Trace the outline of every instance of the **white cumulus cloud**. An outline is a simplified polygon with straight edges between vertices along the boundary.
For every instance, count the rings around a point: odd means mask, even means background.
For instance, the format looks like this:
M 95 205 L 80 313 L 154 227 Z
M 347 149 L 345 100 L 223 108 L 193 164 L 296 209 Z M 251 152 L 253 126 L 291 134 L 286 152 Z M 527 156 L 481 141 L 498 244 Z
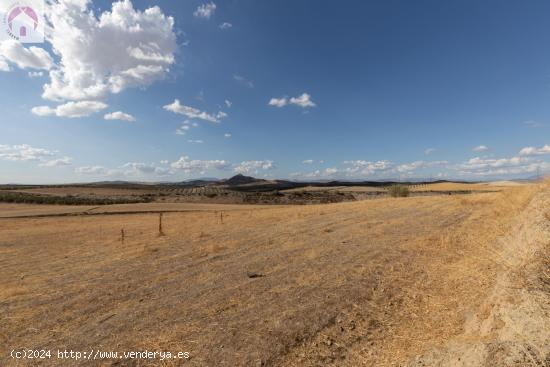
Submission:
M 257 173 L 261 170 L 270 170 L 275 168 L 273 161 L 269 160 L 256 160 L 254 161 L 244 161 L 234 167 L 234 171 L 238 173 L 246 174 L 253 173 Z
M 132 115 L 125 113 L 121 111 L 118 111 L 110 113 L 104 115 L 104 119 L 107 120 L 118 120 L 130 122 L 134 122 L 137 120 Z
M 519 155 L 522 156 L 528 156 L 539 155 L 550 154 L 550 145 L 544 145 L 544 146 L 540 148 L 532 147 L 526 147 L 520 150 Z
M 536 160 L 535 157 L 523 156 L 516 156 L 509 158 L 502 158 L 494 159 L 475 157 L 457 166 L 459 174 L 469 176 L 498 176 L 515 175 L 529 173 L 534 173 L 540 170 L 546 170 L 550 168 L 550 164 L 540 160 Z
M 191 174 L 196 173 L 204 174 L 208 170 L 213 169 L 222 170 L 226 170 L 230 168 L 230 163 L 224 160 L 193 160 L 186 156 L 182 156 L 176 161 L 171 163 L 170 166 L 173 170 L 181 171 L 187 174 Z
M 144 87 L 164 77 L 174 62 L 174 53 L 176 49 L 176 36 L 173 29 L 174 21 L 172 17 L 166 16 L 157 5 L 143 11 L 135 10 L 130 0 L 123 0 L 114 2 L 110 11 L 105 11 L 97 16 L 90 7 L 91 0 L 60 0 L 51 4 L 48 8 L 47 16 L 53 29 L 47 37 L 55 54 L 59 56 L 60 62 L 58 66 L 50 71 L 50 82 L 44 86 L 43 98 L 56 101 L 77 100 L 92 100 L 103 99 L 110 93 L 118 93 L 129 87 Z
M 15 162 L 26 161 L 38 162 L 38 166 L 49 167 L 53 167 L 70 165 L 72 162 L 72 158 L 67 156 L 59 157 L 58 151 L 52 151 L 47 149 L 34 147 L 28 144 L 10 145 L 0 145 L 0 160 L 13 161 Z
M 108 107 L 105 103 L 97 101 L 76 101 L 78 102 L 71 101 L 53 108 L 48 106 L 39 106 L 32 108 L 31 112 L 38 116 L 52 116 L 52 115 L 60 117 L 77 118 L 86 117 L 98 112 Z
M 302 107 L 302 108 L 315 107 L 316 105 L 312 100 L 311 102 L 311 97 L 308 93 L 304 93 L 298 97 L 294 97 L 289 100 L 289 103 L 292 104 Z
M 285 97 L 281 97 L 283 98 L 271 98 L 269 102 L 268 101 L 268 105 L 281 108 L 282 107 L 286 106 L 288 103 L 288 99 Z
M 17 145 L 0 145 L 0 159 L 10 161 L 44 161 L 49 158 L 55 156 L 55 152 L 45 149 L 41 148 L 37 148 L 27 144 L 21 144 Z
M 0 42 L 0 69 L 7 71 L 9 70 L 9 63 L 14 64 L 21 69 L 40 69 L 47 70 L 51 69 L 54 64 L 53 60 L 49 53 L 42 48 L 34 46 L 27 48 L 23 46 L 20 42 L 13 40 L 7 40 Z

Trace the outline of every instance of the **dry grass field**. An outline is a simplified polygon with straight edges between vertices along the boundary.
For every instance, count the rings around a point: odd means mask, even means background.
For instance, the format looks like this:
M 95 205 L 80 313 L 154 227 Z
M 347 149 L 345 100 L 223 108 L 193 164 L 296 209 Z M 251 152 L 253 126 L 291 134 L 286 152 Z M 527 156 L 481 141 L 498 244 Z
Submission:
M 356 186 L 345 186 L 323 187 L 307 186 L 307 187 L 284 190 L 284 192 L 319 192 L 326 191 L 347 192 L 384 192 L 384 189 L 381 187 Z
M 392 198 L 310 206 L 264 207 L 239 205 L 206 207 L 186 212 L 166 212 L 163 217 L 163 236 L 158 233 L 158 214 L 150 211 L 165 210 L 163 206 L 137 214 L 98 215 L 28 218 L 8 218 L 10 213 L 31 213 L 40 206 L 7 203 L 0 210 L 4 217 L 0 223 L 0 366 L 36 365 L 37 361 L 15 361 L 8 356 L 13 348 L 124 351 L 157 350 L 190 352 L 190 360 L 42 360 L 40 365 L 128 366 L 173 365 L 212 366 L 544 366 L 550 364 L 550 273 L 550 192 L 547 185 L 507 186 L 499 192 L 465 195 Z M 129 204 L 139 210 L 149 204 Z
M 483 191 L 487 192 L 496 191 L 501 191 L 510 187 L 517 187 L 525 184 L 508 181 L 500 181 L 498 182 L 486 182 L 476 183 L 446 182 L 429 184 L 419 185 L 413 185 L 410 187 L 412 192 L 416 192 L 431 191 L 435 192 L 442 191 L 469 191 L 476 192 Z

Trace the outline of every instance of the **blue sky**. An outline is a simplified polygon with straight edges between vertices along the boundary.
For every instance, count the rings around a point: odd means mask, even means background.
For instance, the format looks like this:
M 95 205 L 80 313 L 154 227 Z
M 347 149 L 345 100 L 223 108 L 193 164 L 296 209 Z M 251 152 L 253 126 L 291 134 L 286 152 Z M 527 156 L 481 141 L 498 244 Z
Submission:
M 114 4 L 102 1 L 66 0 L 49 5 L 47 43 L 31 45 L 0 40 L 0 169 L 0 183 L 84 182 L 98 180 L 175 181 L 198 177 L 228 177 L 236 173 L 275 178 L 312 179 L 456 178 L 477 180 L 528 177 L 550 170 L 550 24 L 547 20 L 550 4 L 545 1 L 320 1 L 128 1 Z

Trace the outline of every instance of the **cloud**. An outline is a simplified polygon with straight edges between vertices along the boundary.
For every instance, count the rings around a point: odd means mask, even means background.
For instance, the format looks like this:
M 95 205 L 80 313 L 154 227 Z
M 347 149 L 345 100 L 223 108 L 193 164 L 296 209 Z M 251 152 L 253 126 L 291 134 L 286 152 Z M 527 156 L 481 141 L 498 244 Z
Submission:
M 188 140 L 189 143 L 193 143 L 202 144 L 203 142 L 203 140 Z
M 39 166 L 48 167 L 68 166 L 72 164 L 72 158 L 68 157 L 62 157 L 64 158 L 55 159 L 47 161 L 44 162 L 39 164 Z
M 430 155 L 435 152 L 436 152 L 436 149 L 434 148 L 429 148 L 424 151 L 425 155 Z
M 544 146 L 540 148 L 532 147 L 526 147 L 521 149 L 519 153 L 520 156 L 530 156 L 541 155 L 550 154 L 550 145 L 544 145 Z
M 209 19 L 214 13 L 217 7 L 215 3 L 211 2 L 199 5 L 193 14 L 193 15 L 198 18 Z
M 41 148 L 36 148 L 28 144 L 12 145 L 0 145 L 0 160 L 19 162 L 29 161 L 34 162 L 38 162 L 38 165 L 42 167 L 51 167 L 66 166 L 72 164 L 72 158 L 67 156 L 59 157 L 58 153 L 59 152 Z
M 26 49 L 20 42 L 13 40 L 7 40 L 0 42 L 0 68 L 5 71 L 9 71 L 9 63 L 15 64 L 18 68 L 23 69 L 31 68 L 32 69 L 40 69 L 47 70 L 51 69 L 54 64 L 53 60 L 49 53 L 42 48 L 32 46 Z
M 289 99 L 287 97 L 275 98 L 271 98 L 268 105 L 280 108 L 290 104 L 305 108 L 315 107 L 317 105 L 311 100 L 311 96 L 307 93 L 303 93 L 303 94 L 297 97 L 293 97 Z
M 116 112 L 105 114 L 104 117 L 105 120 L 118 120 L 130 122 L 134 122 L 137 120 L 131 115 L 120 111 L 116 111 Z
M 228 22 L 224 22 L 219 25 L 219 27 L 220 29 L 225 30 L 233 27 L 234 26 L 230 23 Z
M 50 82 L 44 86 L 43 98 L 56 101 L 77 100 L 91 100 L 104 99 L 110 93 L 119 93 L 129 87 L 145 87 L 157 80 L 163 79 L 174 61 L 174 53 L 176 49 L 176 36 L 173 30 L 174 18 L 166 16 L 158 6 L 151 7 L 142 12 L 134 9 L 131 0 L 122 0 L 113 3 L 110 11 L 101 12 L 98 17 L 90 7 L 91 0 L 62 0 L 54 2 L 48 8 L 47 17 L 53 29 L 47 36 L 47 40 L 51 43 L 54 53 L 60 57 L 60 64 L 49 72 Z M 47 63 L 42 64 L 47 67 Z
M 163 106 L 165 110 L 178 114 L 182 114 L 191 119 L 199 119 L 215 123 L 219 123 L 221 119 L 227 117 L 227 113 L 220 111 L 215 114 L 208 113 L 192 107 L 188 106 L 182 105 L 178 99 L 175 99 L 173 103 Z
M 254 88 L 254 84 L 252 81 L 248 80 L 242 76 L 237 74 L 233 74 L 233 79 L 249 88 Z
M 39 167 L 58 167 L 71 165 L 73 160 L 71 157 L 64 156 L 60 157 L 57 151 L 53 151 L 41 148 L 36 148 L 28 144 L 10 145 L 4 145 L 0 144 L 0 160 L 16 162 L 23 162 L 27 161 L 34 162 L 38 162 Z
M 77 167 L 74 171 L 78 174 L 91 175 L 104 175 L 108 173 L 108 171 L 105 167 L 95 165 L 97 166 L 87 166 Z
M 515 175 L 527 173 L 533 173 L 540 169 L 546 170 L 550 168 L 550 164 L 544 161 L 536 160 L 532 157 L 526 157 L 516 156 L 510 158 L 488 159 L 477 157 L 471 159 L 457 166 L 459 174 L 471 176 L 496 176 Z
M 43 162 L 52 157 L 56 155 L 56 153 L 52 151 L 46 149 L 38 148 L 33 147 L 27 144 L 13 145 L 0 145 L 0 159 L 10 161 L 41 161 Z
M 480 145 L 475 147 L 472 149 L 472 151 L 477 152 L 482 152 L 487 151 L 490 149 L 486 146 L 484 145 Z
M 169 168 L 155 166 L 154 164 L 150 164 L 139 162 L 128 162 L 121 166 L 121 173 L 127 176 L 135 176 L 150 175 L 154 174 L 160 176 L 164 176 L 169 175 L 172 173 Z
M 281 97 L 283 98 L 271 98 L 269 102 L 268 101 L 268 105 L 281 108 L 282 107 L 286 106 L 288 103 L 288 99 L 285 97 Z
M 395 170 L 400 173 L 405 173 L 433 167 L 443 167 L 448 165 L 450 163 L 447 161 L 417 161 L 398 165 Z
M 386 160 L 374 161 L 356 160 L 351 161 L 343 161 L 344 165 L 350 166 L 345 169 L 345 172 L 350 175 L 360 175 L 367 176 L 392 169 L 395 165 L 391 162 Z
M 180 171 L 188 174 L 197 173 L 202 174 L 208 170 L 213 169 L 222 170 L 226 170 L 230 168 L 230 163 L 224 160 L 192 160 L 187 156 L 183 156 L 179 158 L 179 160 L 171 163 L 170 166 L 173 170 Z
M 338 175 L 342 175 L 343 171 L 335 167 L 330 167 L 323 170 L 316 170 L 312 172 L 304 173 L 297 172 L 295 173 L 290 174 L 290 177 L 308 179 L 329 178 L 334 178 L 334 176 Z
M 40 106 L 32 108 L 31 112 L 38 116 L 52 116 L 52 115 L 60 117 L 77 118 L 86 117 L 98 112 L 108 107 L 105 103 L 96 101 L 81 101 L 75 102 L 71 101 L 53 108 L 46 106 Z
M 275 168 L 273 161 L 269 160 L 257 160 L 255 161 L 244 161 L 234 167 L 234 171 L 238 173 L 246 174 L 253 173 L 257 173 L 261 170 L 270 170 Z
M 31 72 L 33 71 L 29 72 L 28 73 L 29 78 L 38 78 L 43 76 L 45 74 L 42 71 L 38 72 Z
M 4 56 L 0 55 L 0 71 L 7 72 L 11 71 L 11 70 L 7 62 L 3 57 Z
M 227 107 L 230 108 L 232 106 L 232 102 L 226 99 L 224 102 Z
M 224 136 L 226 138 L 231 138 L 232 136 L 233 135 L 229 133 L 225 133 Z
M 292 104 L 302 107 L 302 108 L 315 107 L 316 105 L 315 103 L 311 101 L 311 97 L 308 93 L 304 93 L 298 97 L 294 97 L 290 99 L 289 103 Z
M 421 170 L 434 167 L 443 167 L 448 166 L 449 162 L 445 161 L 418 161 L 400 164 L 396 164 L 387 160 L 372 161 L 360 160 L 343 161 L 343 167 L 331 167 L 324 170 L 318 170 L 308 173 L 294 173 L 293 175 L 297 177 L 312 178 L 343 176 L 353 178 L 364 178 L 368 177 L 385 178 L 392 177 L 392 175 L 405 175 L 409 176 Z M 306 160 L 301 163 L 308 164 L 312 164 L 315 160 Z

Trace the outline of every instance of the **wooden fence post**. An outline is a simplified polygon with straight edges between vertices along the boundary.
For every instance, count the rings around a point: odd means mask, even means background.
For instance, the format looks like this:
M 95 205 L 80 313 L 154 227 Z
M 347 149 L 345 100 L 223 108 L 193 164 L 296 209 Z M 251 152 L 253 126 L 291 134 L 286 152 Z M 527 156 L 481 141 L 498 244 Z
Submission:
M 159 236 L 163 236 L 164 235 L 163 231 L 162 224 L 163 213 L 159 213 L 159 226 L 158 230 L 159 232 Z

